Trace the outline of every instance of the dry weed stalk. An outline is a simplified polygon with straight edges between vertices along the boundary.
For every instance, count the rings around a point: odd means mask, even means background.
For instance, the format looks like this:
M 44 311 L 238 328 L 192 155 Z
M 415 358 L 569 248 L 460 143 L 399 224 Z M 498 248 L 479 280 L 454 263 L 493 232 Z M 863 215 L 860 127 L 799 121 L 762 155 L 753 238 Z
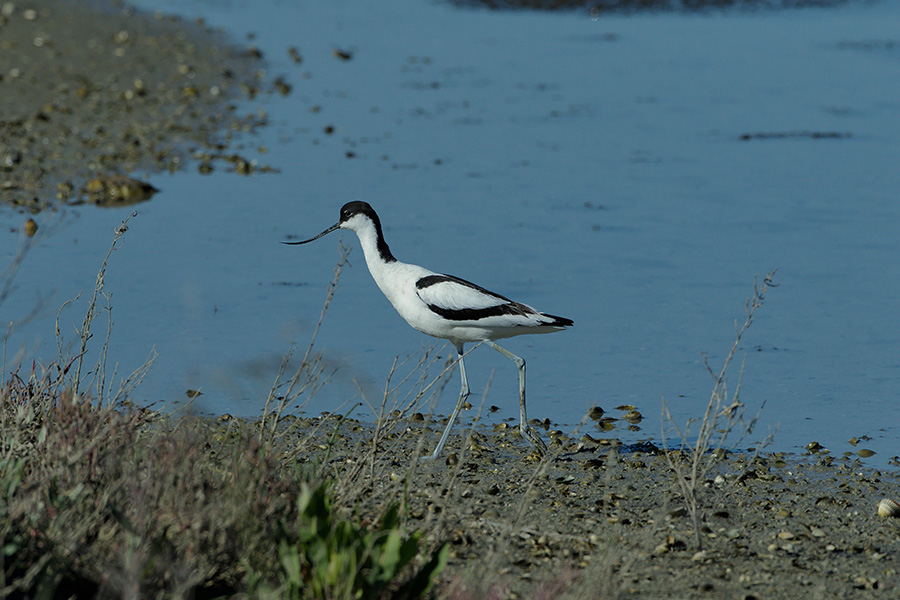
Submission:
M 408 356 L 398 364 L 399 357 L 395 359 L 386 381 L 380 405 L 377 409 L 363 397 L 376 418 L 376 429 L 372 444 L 372 451 L 376 451 L 378 442 L 381 438 L 406 419 L 411 412 L 421 407 L 424 398 L 430 394 L 432 410 L 449 380 L 453 369 L 459 361 L 458 357 L 446 360 L 441 372 L 434 376 L 430 376 L 430 370 L 440 359 L 440 355 L 434 352 L 436 343 L 429 347 L 425 347 L 417 354 Z M 418 356 L 417 361 L 408 374 L 395 383 L 395 374 L 398 368 L 406 366 L 414 356 Z M 402 399 L 397 399 L 397 393 L 418 373 L 417 379 Z M 465 355 L 475 349 L 477 345 L 471 348 Z M 425 422 L 426 428 L 431 419 Z
M 37 238 L 26 236 L 23 231 L 19 247 L 14 257 L 0 275 L 0 307 L 4 302 L 13 290 L 15 277 L 29 251 L 33 246 Z M 27 320 L 33 317 L 39 309 L 41 303 L 36 303 L 30 315 L 22 320 Z M 7 338 L 12 328 L 12 323 L 10 323 Z
M 108 263 L 113 252 L 119 248 L 121 239 L 128 230 L 128 222 L 138 214 L 135 210 L 114 229 L 114 238 L 99 268 L 92 293 L 80 328 L 74 327 L 78 338 L 78 352 L 73 356 L 69 356 L 69 352 L 64 346 L 64 338 L 60 326 L 60 316 L 65 309 L 81 297 L 81 293 L 63 303 L 58 310 L 55 323 L 58 351 L 56 368 L 62 370 L 61 375 L 67 375 L 74 366 L 74 372 L 71 383 L 73 396 L 76 400 L 81 399 L 86 390 L 94 389 L 96 396 L 94 400 L 100 404 L 113 406 L 126 399 L 141 382 L 158 355 L 153 348 L 144 363 L 127 376 L 119 380 L 118 389 L 113 391 L 118 371 L 118 364 L 114 369 L 107 388 L 107 363 L 109 342 L 113 327 L 111 295 L 106 289 L 105 280 Z M 82 377 L 82 371 L 89 341 L 93 338 L 92 327 L 95 320 L 103 311 L 108 315 L 106 334 L 96 363 L 89 373 Z M 89 374 L 92 380 L 85 385 Z
M 722 456 L 730 435 L 738 425 L 742 426 L 740 439 L 729 442 L 729 448 L 740 442 L 745 436 L 751 434 L 759 414 L 748 422 L 743 420 L 745 406 L 740 402 L 740 392 L 746 359 L 742 362 L 734 392 L 729 393 L 727 382 L 728 371 L 743 336 L 752 323 L 755 313 L 763 305 L 765 292 L 771 287 L 776 287 L 772 279 L 777 270 L 773 269 L 764 278 L 760 286 L 755 275 L 753 285 L 754 295 L 745 302 L 745 320 L 741 326 L 735 319 L 735 338 L 720 370 L 716 373 L 709 364 L 704 353 L 704 364 L 714 381 L 714 386 L 696 434 L 696 441 L 692 444 L 689 440 L 695 419 L 689 420 L 683 429 L 678 426 L 669 410 L 664 395 L 662 399 L 662 442 L 668 462 L 673 471 L 693 526 L 698 549 L 702 548 L 700 521 L 701 505 L 699 495 L 700 487 L 713 467 Z M 676 456 L 667 446 L 666 426 L 667 422 L 681 440 L 680 453 Z
M 396 477 L 394 464 L 405 435 L 416 434 L 409 421 L 411 412 L 419 408 L 426 397 L 436 400 L 455 364 L 455 360 L 448 360 L 440 372 L 435 375 L 431 371 L 440 358 L 433 345 L 403 359 L 395 358 L 387 378 L 380 404 L 376 406 L 366 398 L 360 388 L 360 393 L 376 419 L 371 440 L 361 440 L 351 454 L 355 457 L 335 479 L 334 497 L 344 506 L 356 504 L 372 485 L 384 486 L 380 493 L 387 498 L 392 498 L 399 494 L 404 496 L 418 464 L 421 451 L 427 441 L 429 430 L 427 420 L 422 424 L 416 449 L 404 458 L 410 461 L 403 477 Z M 410 369 L 405 375 L 397 373 L 405 368 Z M 399 397 L 404 388 L 405 396 Z
M 326 288 L 326 299 L 300 364 L 288 381 L 282 382 L 296 347 L 292 345 L 287 354 L 283 357 L 279 370 L 267 396 L 260 427 L 261 441 L 269 451 L 279 436 L 278 425 L 287 410 L 305 395 L 305 402 L 292 408 L 292 413 L 301 410 L 318 390 L 330 380 L 333 372 L 325 376 L 325 365 L 321 355 L 313 355 L 314 344 L 326 313 L 337 289 L 341 274 L 352 250 L 341 243 L 339 247 L 339 258 L 334 270 L 333 278 Z M 317 432 L 312 431 L 310 437 Z
M 73 389 L 75 396 L 78 396 L 81 383 L 81 372 L 88 342 L 92 338 L 91 327 L 93 322 L 97 315 L 98 296 L 102 295 L 107 301 L 107 309 L 108 311 L 110 298 L 105 289 L 105 278 L 108 262 L 111 255 L 118 247 L 118 243 L 128 229 L 127 222 L 136 215 L 133 211 L 114 231 L 114 239 L 107 253 L 102 262 L 98 272 L 94 288 L 82 326 L 81 330 L 76 329 L 80 339 L 80 350 L 76 356 Z M 106 357 L 105 352 L 101 359 Z
M 30 236 L 26 231 L 27 226 L 23 225 L 20 234 L 20 240 L 16 253 L 12 258 L 10 262 L 0 273 L 0 308 L 15 289 L 15 281 L 16 276 L 23 264 L 28 253 L 45 233 L 49 221 L 45 219 L 39 231 Z M 12 371 L 17 371 L 25 354 L 24 348 L 19 350 L 11 360 L 7 361 L 7 344 L 14 332 L 21 327 L 34 319 L 47 307 L 49 296 L 43 296 L 36 290 L 36 297 L 27 312 L 16 320 L 11 320 L 6 323 L 6 330 L 2 339 L 3 341 L 2 357 L 0 357 L 0 370 L 5 373 L 9 367 Z M 49 231 L 53 231 L 53 227 L 49 227 Z

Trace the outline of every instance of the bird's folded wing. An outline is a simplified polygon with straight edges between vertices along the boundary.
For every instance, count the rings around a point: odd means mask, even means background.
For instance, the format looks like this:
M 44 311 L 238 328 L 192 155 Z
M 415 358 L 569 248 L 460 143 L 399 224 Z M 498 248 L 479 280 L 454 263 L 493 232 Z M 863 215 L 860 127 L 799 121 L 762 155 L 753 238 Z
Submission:
M 537 314 L 534 310 L 465 280 L 453 276 L 443 275 L 429 275 L 418 280 L 416 284 L 416 292 L 429 309 L 447 319 L 463 321 L 472 321 L 502 315 L 522 315 Z

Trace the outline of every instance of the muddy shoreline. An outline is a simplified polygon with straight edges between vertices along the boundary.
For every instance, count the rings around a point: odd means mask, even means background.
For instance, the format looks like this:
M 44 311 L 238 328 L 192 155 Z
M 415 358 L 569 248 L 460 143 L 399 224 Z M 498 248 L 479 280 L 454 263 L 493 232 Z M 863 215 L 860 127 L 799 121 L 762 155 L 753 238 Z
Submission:
M 338 433 L 327 460 L 342 475 L 362 465 L 374 474 L 370 493 L 358 502 L 377 515 L 385 499 L 406 495 L 411 527 L 424 528 L 432 538 L 451 541 L 450 586 L 443 589 L 452 597 L 475 598 L 711 598 L 764 599 L 890 597 L 897 593 L 900 564 L 900 519 L 878 516 L 879 499 L 900 496 L 900 476 L 895 472 L 866 468 L 856 457 L 833 460 L 815 455 L 729 453 L 700 485 L 700 548 L 673 471 L 661 449 L 646 443 L 640 450 L 586 437 L 554 436 L 550 444 L 554 457 L 543 464 L 514 427 L 478 425 L 467 431 L 456 429 L 442 461 L 418 463 L 412 458 L 430 451 L 442 429 L 441 424 L 401 423 L 381 437 L 378 453 L 371 454 L 374 426 L 350 420 L 339 425 L 335 419 L 311 419 L 298 424 L 298 438 L 307 439 L 311 432 L 323 448 L 336 425 Z M 304 456 L 304 460 L 319 461 L 325 454 Z
M 85 0 L 4 1 L 0 20 L 0 201 L 34 212 L 62 203 L 90 201 L 100 204 L 132 203 L 150 196 L 153 190 L 127 184 L 126 174 L 177 170 L 199 163 L 202 173 L 218 167 L 245 173 L 253 168 L 232 149 L 235 133 L 251 130 L 265 121 L 259 116 L 242 114 L 235 103 L 259 93 L 265 74 L 260 53 L 252 48 L 237 47 L 224 34 L 175 17 L 139 12 L 118 2 Z

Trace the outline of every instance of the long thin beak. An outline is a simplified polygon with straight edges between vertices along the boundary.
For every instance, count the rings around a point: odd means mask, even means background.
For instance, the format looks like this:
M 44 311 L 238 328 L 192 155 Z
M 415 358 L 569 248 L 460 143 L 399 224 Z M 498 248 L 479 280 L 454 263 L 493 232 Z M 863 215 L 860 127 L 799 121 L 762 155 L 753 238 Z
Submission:
M 284 241 L 281 243 L 288 245 L 296 245 L 305 244 L 316 240 L 337 229 L 340 227 L 340 223 L 337 223 L 316 236 L 310 239 L 302 241 L 293 241 L 295 242 L 288 241 Z

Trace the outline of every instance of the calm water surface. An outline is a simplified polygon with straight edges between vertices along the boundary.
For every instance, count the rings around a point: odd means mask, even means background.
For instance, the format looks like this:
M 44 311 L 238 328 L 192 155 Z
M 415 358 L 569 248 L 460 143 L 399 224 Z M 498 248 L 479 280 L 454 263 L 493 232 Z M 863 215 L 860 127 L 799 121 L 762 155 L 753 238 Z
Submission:
M 107 273 L 115 320 L 109 354 L 121 373 L 133 370 L 154 347 L 160 356 L 135 395 L 145 402 L 183 402 L 187 388 L 204 390 L 193 408 L 210 413 L 258 414 L 282 356 L 292 341 L 305 344 L 317 320 L 338 254 L 338 233 L 299 249 L 277 243 L 291 235 L 309 237 L 337 221 L 339 206 L 351 199 L 366 199 L 380 212 L 390 246 L 399 259 L 457 275 L 577 323 L 570 332 L 508 340 L 507 347 L 528 359 L 530 415 L 574 425 L 590 406 L 636 405 L 646 417 L 640 431 L 611 433 L 630 441 L 659 437 L 660 398 L 664 395 L 680 421 L 701 413 L 712 386 L 700 353 L 717 368 L 730 346 L 755 276 L 777 267 L 776 283 L 742 345 L 738 360 L 747 359 L 741 397 L 752 413 L 766 402 L 753 440 L 777 429 L 775 448 L 796 451 L 815 439 L 837 454 L 852 450 L 848 438 L 870 436 L 862 445 L 878 452 L 871 465 L 900 453 L 900 234 L 900 136 L 900 6 L 891 2 L 834 9 L 700 15 L 639 15 L 592 18 L 582 13 L 491 12 L 409 0 L 312 2 L 277 1 L 140 0 L 139 7 L 199 17 L 261 47 L 274 75 L 283 74 L 295 87 L 287 98 L 260 98 L 245 109 L 266 111 L 272 124 L 241 151 L 281 172 L 242 178 L 225 172 L 150 176 L 162 193 L 141 207 Z M 377 399 L 395 356 L 412 355 L 433 342 L 405 325 L 378 291 L 355 248 L 316 343 L 338 372 L 308 410 L 332 410 L 362 392 Z M 7 348 L 51 360 L 57 348 L 52 322 L 60 302 L 90 288 L 115 226 L 130 212 L 78 207 L 42 222 L 43 236 L 24 264 L 3 318 L 24 315 L 37 298 L 47 306 L 38 318 L 16 331 Z M 481 347 L 466 360 L 474 392 L 482 391 L 494 373 L 486 402 L 502 407 L 497 419 L 517 416 L 515 367 L 498 354 Z M 81 321 L 84 304 L 62 314 L 64 333 Z M 437 408 L 449 413 L 458 383 L 454 376 Z M 4 236 L 3 259 L 13 255 L 13 235 Z M 15 228 L 23 217 L 4 211 L 2 218 Z M 304 62 L 295 65 L 287 47 L 298 47 Z M 353 53 L 349 62 L 334 58 L 334 49 Z M 840 134 L 819 139 L 808 132 Z

